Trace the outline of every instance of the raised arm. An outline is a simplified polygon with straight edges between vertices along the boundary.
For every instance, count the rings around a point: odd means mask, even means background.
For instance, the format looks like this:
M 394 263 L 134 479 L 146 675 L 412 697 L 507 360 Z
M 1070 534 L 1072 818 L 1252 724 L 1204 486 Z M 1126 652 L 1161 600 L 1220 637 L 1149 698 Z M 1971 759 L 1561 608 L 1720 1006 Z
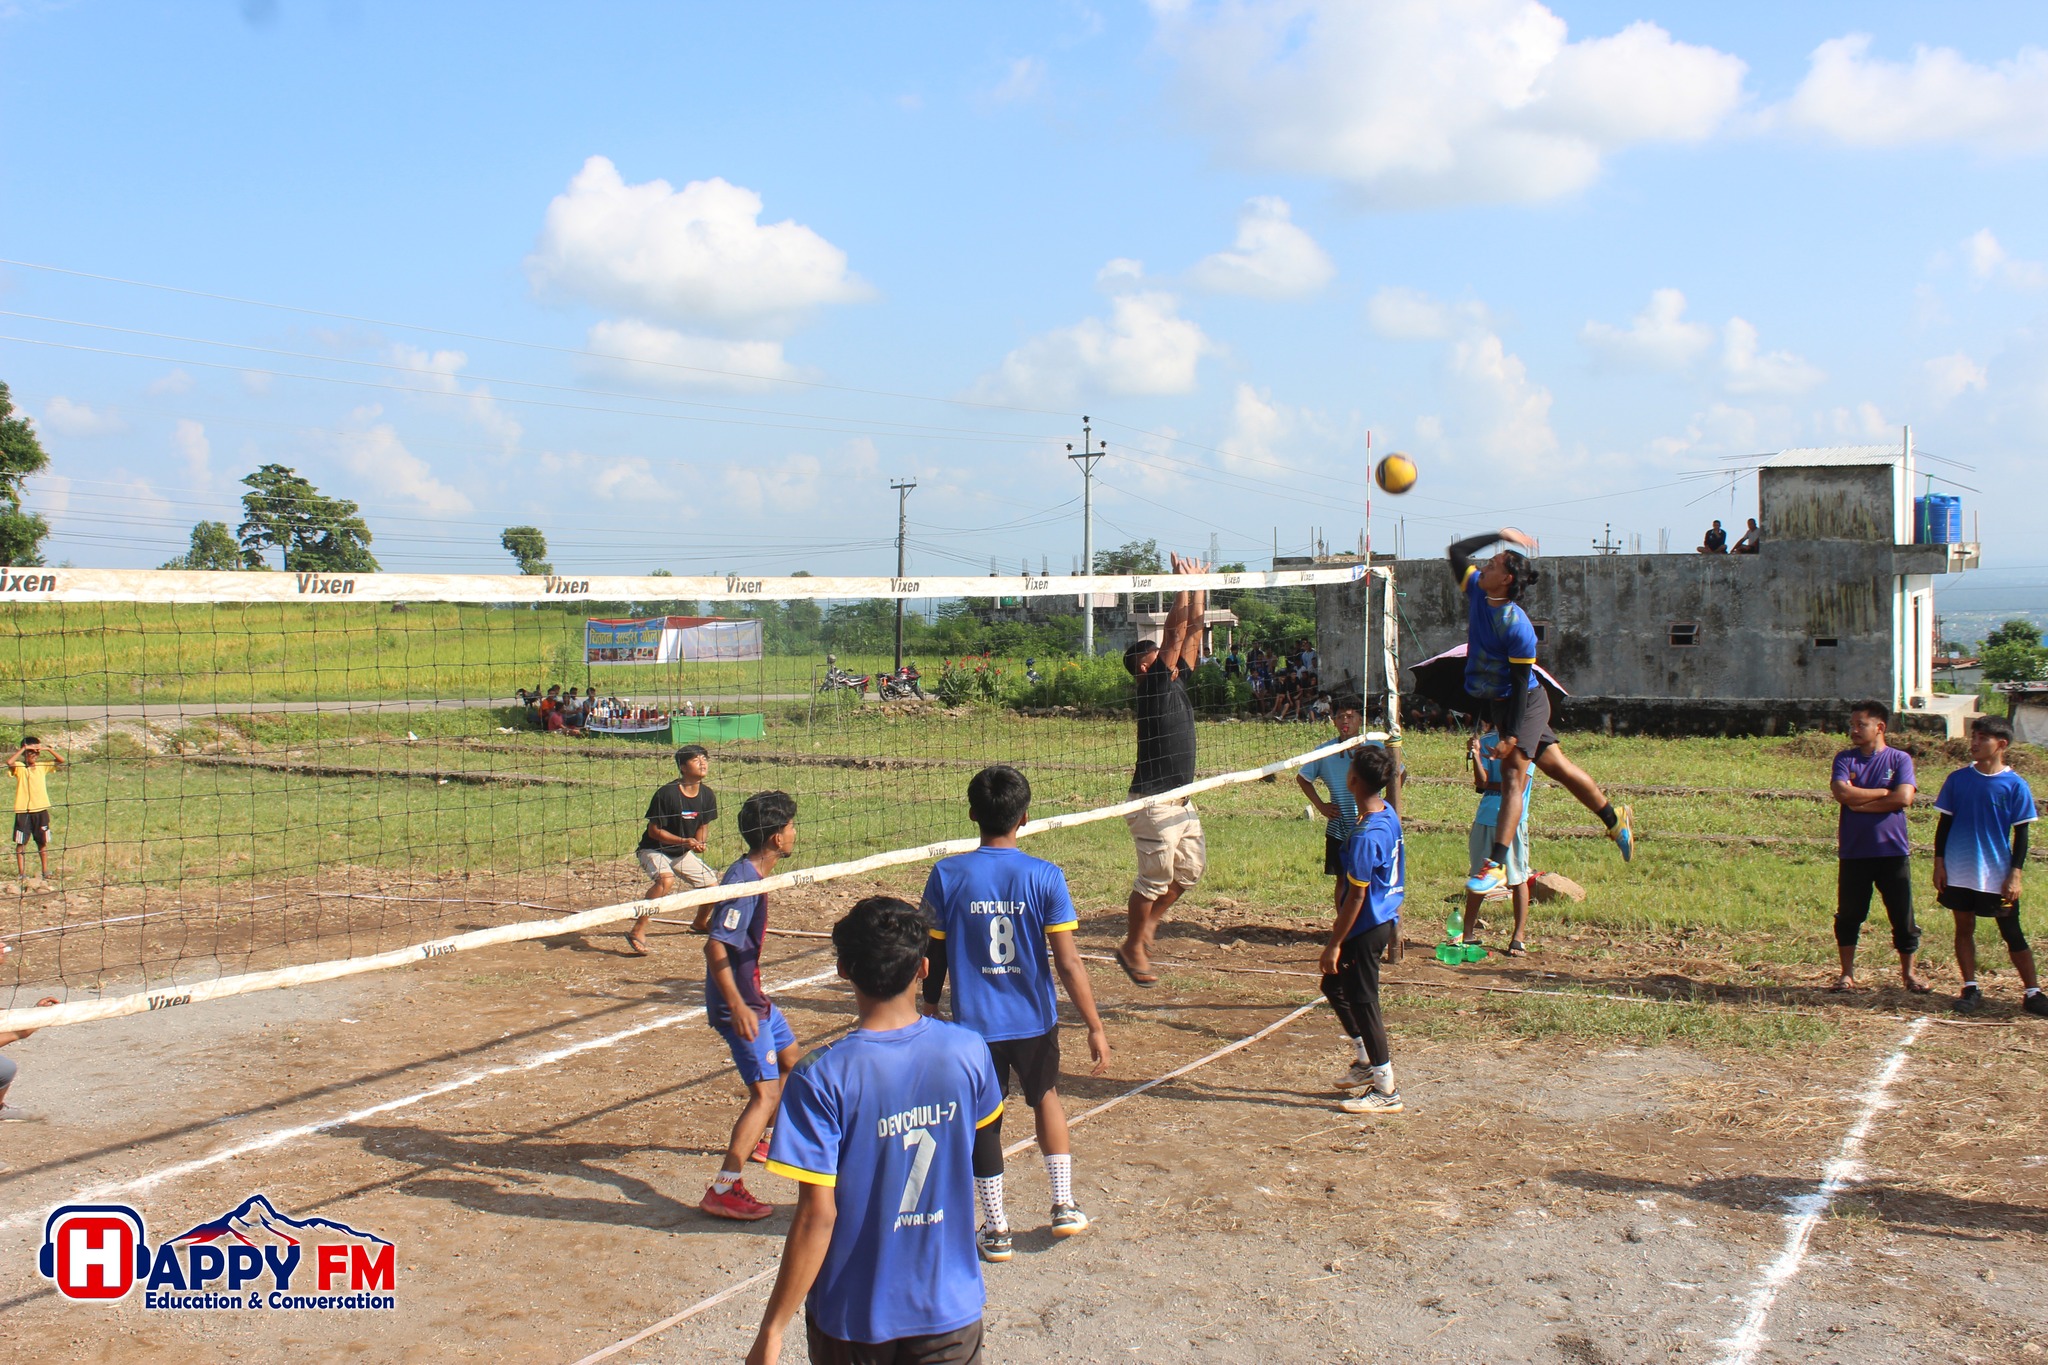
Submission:
M 1164 667 L 1169 673 L 1176 672 L 1184 646 L 1188 625 L 1189 592 L 1182 590 L 1175 594 L 1162 627 L 1161 642 L 1155 666 Z M 1177 554 L 1171 554 L 1172 572 L 1183 573 L 1185 561 Z

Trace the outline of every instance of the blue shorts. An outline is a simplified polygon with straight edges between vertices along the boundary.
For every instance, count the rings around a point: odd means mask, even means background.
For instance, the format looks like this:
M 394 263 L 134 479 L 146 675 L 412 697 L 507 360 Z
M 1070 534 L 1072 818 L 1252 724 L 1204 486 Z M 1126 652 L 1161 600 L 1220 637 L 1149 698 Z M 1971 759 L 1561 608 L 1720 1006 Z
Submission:
M 753 1042 L 746 1041 L 728 1024 L 711 1025 L 726 1042 L 742 1080 L 749 1085 L 780 1077 L 780 1069 L 776 1054 L 794 1045 L 793 1032 L 782 1012 L 771 1004 L 768 1017 L 762 1022 Z

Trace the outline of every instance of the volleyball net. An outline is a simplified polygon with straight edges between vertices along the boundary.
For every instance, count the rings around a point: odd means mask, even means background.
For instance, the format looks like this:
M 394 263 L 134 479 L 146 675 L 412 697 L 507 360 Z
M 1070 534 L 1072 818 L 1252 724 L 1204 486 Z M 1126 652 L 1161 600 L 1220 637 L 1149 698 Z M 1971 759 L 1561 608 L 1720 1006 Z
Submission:
M 650 913 L 670 916 L 736 893 L 715 887 L 644 901 L 649 879 L 634 860 L 652 793 L 676 776 L 675 749 L 702 744 L 721 811 L 704 861 L 720 869 L 744 852 L 735 817 L 748 793 L 780 788 L 799 802 L 799 852 L 768 888 L 860 875 L 965 849 L 964 785 L 982 765 L 1009 762 L 1034 781 L 1032 834 L 1122 816 L 1134 749 L 1124 642 L 1157 636 L 1176 590 L 1207 590 L 1206 656 L 1188 686 L 1201 724 L 1199 790 L 1251 781 L 1308 760 L 1328 736 L 1319 703 L 1333 693 L 1369 692 L 1376 725 L 1398 726 L 1393 634 L 1372 618 L 1391 609 L 1390 570 L 1347 564 L 1275 571 L 1145 576 L 945 578 L 551 577 L 9 569 L 0 592 L 0 712 L 36 750 L 15 754 L 16 860 L 0 881 L 0 1030 L 78 1022 L 383 969 L 483 946 L 582 932 Z M 1350 659 L 1317 652 L 1312 680 L 1288 662 L 1332 639 Z M 1094 610 L 1096 657 L 1079 652 L 1087 609 Z

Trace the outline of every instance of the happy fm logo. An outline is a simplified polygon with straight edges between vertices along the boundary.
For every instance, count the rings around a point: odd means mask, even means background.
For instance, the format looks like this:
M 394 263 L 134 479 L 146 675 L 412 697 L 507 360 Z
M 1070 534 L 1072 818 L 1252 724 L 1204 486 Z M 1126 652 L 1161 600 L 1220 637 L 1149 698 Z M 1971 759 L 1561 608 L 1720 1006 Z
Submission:
M 257 1193 L 223 1216 L 199 1224 L 151 1248 L 141 1213 L 126 1205 L 65 1205 L 49 1214 L 37 1269 L 67 1300 L 109 1302 L 123 1299 L 140 1283 L 148 1309 L 392 1309 L 395 1297 L 396 1249 L 391 1241 L 325 1218 L 295 1219 L 278 1211 L 266 1196 Z M 315 1293 L 294 1292 L 294 1281 L 309 1271 Z

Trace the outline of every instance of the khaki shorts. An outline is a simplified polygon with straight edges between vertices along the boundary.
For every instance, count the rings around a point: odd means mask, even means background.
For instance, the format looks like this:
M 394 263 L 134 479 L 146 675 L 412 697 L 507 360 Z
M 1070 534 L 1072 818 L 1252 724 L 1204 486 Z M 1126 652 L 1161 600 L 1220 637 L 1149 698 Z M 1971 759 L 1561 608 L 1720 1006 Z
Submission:
M 1133 892 L 1145 900 L 1154 900 L 1164 894 L 1170 885 L 1191 886 L 1199 881 L 1206 867 L 1204 835 L 1198 812 L 1189 800 L 1151 805 L 1124 816 L 1136 846 L 1138 870 L 1132 885 Z
M 644 871 L 653 879 L 672 876 L 687 889 L 701 889 L 719 884 L 719 877 L 693 850 L 671 854 L 655 849 L 637 849 L 637 858 Z

